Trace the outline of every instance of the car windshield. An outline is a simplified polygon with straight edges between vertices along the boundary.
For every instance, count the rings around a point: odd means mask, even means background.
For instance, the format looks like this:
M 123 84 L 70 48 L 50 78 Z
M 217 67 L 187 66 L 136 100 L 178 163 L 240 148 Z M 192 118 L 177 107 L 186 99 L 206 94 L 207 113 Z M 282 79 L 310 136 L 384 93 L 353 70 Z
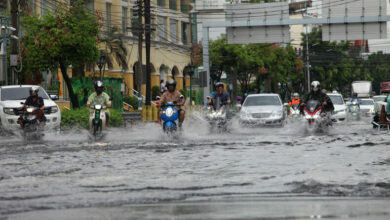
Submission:
M 343 105 L 344 103 L 342 96 L 336 95 L 331 95 L 329 96 L 331 100 L 334 105 Z
M 372 100 L 360 100 L 360 105 L 374 105 L 374 101 Z
M 1 91 L 1 99 L 2 101 L 13 100 L 26 100 L 30 93 L 29 94 L 30 87 L 19 87 L 15 88 L 2 88 Z M 49 99 L 49 98 L 42 88 L 39 88 L 39 96 L 43 98 L 44 99 Z
M 379 101 L 386 102 L 387 97 L 385 96 L 380 96 L 376 97 L 373 97 L 374 101 L 377 102 Z
M 248 97 L 245 102 L 244 105 L 245 106 L 258 106 L 275 105 L 281 105 L 281 102 L 278 96 L 257 96 L 253 97 Z

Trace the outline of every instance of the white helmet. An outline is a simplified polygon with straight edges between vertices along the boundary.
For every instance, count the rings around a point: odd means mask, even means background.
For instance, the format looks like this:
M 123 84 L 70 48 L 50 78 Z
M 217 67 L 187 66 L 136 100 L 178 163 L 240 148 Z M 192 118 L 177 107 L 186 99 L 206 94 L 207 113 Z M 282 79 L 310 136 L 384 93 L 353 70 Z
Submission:
M 30 89 L 30 95 L 32 92 L 36 92 L 37 95 L 39 91 L 39 87 L 37 86 L 32 86 Z
M 299 99 L 299 94 L 297 93 L 293 93 L 293 98 L 297 99 L 298 97 Z
M 320 90 L 321 86 L 320 87 L 320 82 L 318 81 L 314 81 L 311 83 L 311 87 L 312 91 L 316 92 Z

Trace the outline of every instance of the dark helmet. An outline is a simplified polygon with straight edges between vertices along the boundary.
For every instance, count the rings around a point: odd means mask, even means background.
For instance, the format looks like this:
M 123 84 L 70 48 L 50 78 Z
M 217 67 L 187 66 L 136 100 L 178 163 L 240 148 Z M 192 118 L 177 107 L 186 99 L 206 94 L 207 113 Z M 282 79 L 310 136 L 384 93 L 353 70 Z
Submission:
M 170 87 L 168 86 L 173 86 L 175 90 L 176 88 L 176 82 L 172 79 L 171 79 L 167 81 L 166 86 L 168 88 Z
M 38 95 L 39 89 L 39 87 L 37 86 L 32 86 L 29 91 L 30 91 L 30 95 L 32 95 L 32 91 L 33 92 L 37 93 L 35 94 Z
M 102 81 L 96 81 L 94 84 L 95 91 L 99 94 L 100 94 L 102 93 L 104 89 L 104 85 Z
M 316 92 L 320 90 L 321 88 L 320 82 L 318 81 L 314 81 L 311 83 L 311 87 L 312 91 Z
M 224 84 L 221 82 L 217 82 L 215 85 L 216 89 L 217 88 L 221 87 L 224 88 Z
M 353 97 L 356 98 L 358 97 L 358 94 L 357 93 L 353 93 Z

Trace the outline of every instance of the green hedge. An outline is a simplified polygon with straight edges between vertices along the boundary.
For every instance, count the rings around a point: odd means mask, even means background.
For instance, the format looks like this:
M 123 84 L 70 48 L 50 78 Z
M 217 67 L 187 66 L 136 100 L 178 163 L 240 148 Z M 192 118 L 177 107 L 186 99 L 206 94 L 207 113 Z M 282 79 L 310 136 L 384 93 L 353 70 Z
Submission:
M 67 110 L 61 112 L 61 128 L 64 129 L 68 129 L 75 126 L 78 127 L 82 127 L 87 129 L 89 126 L 89 120 L 90 110 L 85 107 L 77 109 Z M 110 111 L 109 126 L 116 127 L 123 125 L 123 120 L 121 111 L 113 109 L 110 109 Z
M 134 109 L 135 110 L 137 110 L 138 109 L 139 101 L 137 97 L 131 96 L 127 96 L 122 100 L 125 102 L 131 105 Z

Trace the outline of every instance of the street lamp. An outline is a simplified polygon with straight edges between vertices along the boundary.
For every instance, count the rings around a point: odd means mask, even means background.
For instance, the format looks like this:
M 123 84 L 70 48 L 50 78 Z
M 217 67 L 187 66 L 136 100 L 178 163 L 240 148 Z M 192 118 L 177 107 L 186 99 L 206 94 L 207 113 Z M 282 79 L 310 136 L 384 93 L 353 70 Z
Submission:
M 104 54 L 105 53 L 101 53 L 101 55 L 98 60 L 97 63 L 98 67 L 100 71 L 100 81 L 104 80 L 102 78 L 102 69 L 105 63 L 105 58 L 106 58 Z

